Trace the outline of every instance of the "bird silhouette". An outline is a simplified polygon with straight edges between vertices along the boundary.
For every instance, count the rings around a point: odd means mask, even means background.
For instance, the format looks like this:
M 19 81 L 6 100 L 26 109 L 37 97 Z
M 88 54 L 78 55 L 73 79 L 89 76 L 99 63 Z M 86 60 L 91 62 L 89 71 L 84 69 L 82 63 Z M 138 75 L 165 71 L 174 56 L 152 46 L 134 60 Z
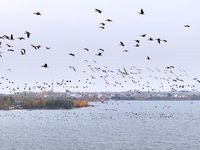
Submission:
M 47 64 L 46 63 L 42 66 L 40 67 L 49 68 Z
M 9 47 L 13 47 L 11 45 L 7 44 L 5 44 Z
M 51 47 L 47 47 L 46 45 L 46 49 L 48 50 L 52 48 Z
M 105 26 L 105 23 L 99 23 L 104 26 Z
M 152 39 L 151 37 L 147 40 L 152 41 L 153 41 L 153 37 Z
M 27 34 L 27 38 L 29 38 L 31 33 L 27 31 L 23 34 Z
M 99 54 L 95 54 L 98 56 L 102 56 L 102 53 L 97 53 Z
M 37 50 L 37 46 L 36 46 L 32 44 L 31 45 L 32 47 Z
M 32 13 L 36 15 L 41 15 L 41 13 L 39 12 L 35 12 L 37 13 Z
M 138 11 L 139 14 L 144 15 L 144 12 L 142 8 L 139 13 Z
M 70 53 L 68 54 L 74 57 L 76 55 L 72 53 Z
M 125 46 L 123 42 L 121 42 L 121 40 L 119 45 L 120 45 L 124 47 Z
M 14 40 L 13 35 L 12 33 L 10 39 L 10 40 Z
M 150 60 L 150 57 L 148 55 L 146 59 L 149 60 Z
M 184 27 L 188 27 L 189 29 L 190 25 L 184 25 Z
M 19 40 L 25 40 L 25 38 L 23 37 L 18 37 Z
M 137 44 L 133 46 L 138 47 L 141 45 Z
M 102 49 L 98 49 L 100 50 L 104 52 L 104 50 Z
M 110 19 L 106 19 L 105 21 L 112 22 L 114 22 Z
M 160 38 L 158 38 L 154 40 L 157 40 L 160 45 L 161 39 Z
M 25 55 L 26 54 L 26 50 L 25 49 L 21 49 L 20 53 L 21 51 L 21 55 Z
M 14 52 L 14 50 L 12 49 L 8 49 L 8 51 Z
M 102 12 L 102 10 L 96 9 L 95 8 L 95 12 L 97 12 L 101 14 Z
M 134 40 L 137 42 L 135 43 L 140 43 L 140 41 L 138 40 Z
M 146 37 L 146 34 L 142 34 L 144 35 L 139 35 L 142 37 Z
M 89 49 L 88 48 L 84 48 L 84 50 L 89 51 Z

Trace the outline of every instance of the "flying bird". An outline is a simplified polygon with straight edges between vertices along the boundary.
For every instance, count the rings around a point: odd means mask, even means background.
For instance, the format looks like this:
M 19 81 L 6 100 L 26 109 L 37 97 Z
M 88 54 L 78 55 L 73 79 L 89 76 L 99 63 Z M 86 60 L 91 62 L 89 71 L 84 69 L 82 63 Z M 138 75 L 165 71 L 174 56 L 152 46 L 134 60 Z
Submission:
M 23 37 L 18 37 L 19 40 L 25 40 L 25 38 Z
M 157 40 L 160 45 L 161 39 L 160 38 L 158 38 L 154 40 Z
M 14 50 L 12 49 L 8 49 L 8 51 L 14 52 Z
M 105 23 L 99 23 L 104 26 L 105 26 Z
M 21 51 L 21 55 L 25 55 L 26 51 L 25 49 L 21 49 L 20 53 Z
M 95 54 L 98 56 L 102 56 L 102 53 L 97 53 L 99 54 Z
M 137 44 L 133 46 L 138 47 L 141 45 Z
M 144 12 L 142 8 L 139 13 L 138 11 L 139 14 L 144 15 Z
M 52 48 L 51 47 L 47 47 L 46 45 L 46 49 L 48 50 Z
M 46 63 L 42 66 L 40 67 L 49 68 L 47 64 Z
M 7 44 L 5 44 L 9 47 L 13 47 L 11 45 Z
M 100 50 L 104 52 L 104 50 L 102 49 L 98 49 Z
M 37 50 L 37 46 L 36 46 L 32 44 L 31 45 L 32 47 Z
M 151 37 L 147 40 L 152 41 L 153 41 L 153 37 L 152 39 Z
M 124 47 L 125 46 L 123 42 L 121 42 L 121 40 L 119 45 L 120 45 Z
M 161 41 L 167 42 L 167 40 L 163 40 Z
M 148 55 L 146 59 L 149 60 L 150 60 L 150 57 Z
M 96 9 L 95 8 L 95 12 L 102 13 L 102 10 Z
M 137 42 L 135 43 L 140 43 L 140 41 L 138 40 L 134 40 Z
M 184 25 L 184 27 L 188 27 L 189 29 L 190 25 Z
M 110 19 L 106 19 L 105 21 L 112 22 L 114 22 Z
M 68 53 L 70 54 L 69 55 L 74 56 L 76 55 L 72 53 Z
M 146 34 L 142 34 L 144 35 L 139 35 L 142 37 L 146 37 Z
M 84 48 L 84 50 L 89 51 L 89 49 L 88 48 Z
M 10 40 L 14 40 L 13 35 L 12 33 L 10 39 Z
M 27 38 L 29 38 L 31 33 L 27 31 L 23 34 L 27 34 Z
M 41 15 L 41 13 L 39 12 L 35 12 L 37 13 L 32 13 L 36 15 Z

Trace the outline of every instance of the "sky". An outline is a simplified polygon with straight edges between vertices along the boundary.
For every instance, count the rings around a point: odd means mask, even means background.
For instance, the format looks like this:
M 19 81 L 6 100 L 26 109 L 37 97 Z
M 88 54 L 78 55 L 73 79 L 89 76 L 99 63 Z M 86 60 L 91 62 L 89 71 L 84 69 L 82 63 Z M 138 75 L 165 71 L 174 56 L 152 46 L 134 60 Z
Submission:
M 0 74 L 0 93 L 6 93 L 27 90 L 38 91 L 40 88 L 32 88 L 37 85 L 44 86 L 44 82 L 50 85 L 53 79 L 55 92 L 62 92 L 67 89 L 71 91 L 91 92 L 110 91 L 124 91 L 137 89 L 146 91 L 152 89 L 160 90 L 164 91 L 171 90 L 171 86 L 175 84 L 182 85 L 195 85 L 195 90 L 200 90 L 199 83 L 193 80 L 193 78 L 200 78 L 198 67 L 200 50 L 199 45 L 200 25 L 199 10 L 200 1 L 196 0 L 161 0 L 92 0 L 47 0 L 20 0 L 16 1 L 10 0 L 2 0 L 0 7 L 0 11 L 1 25 L 0 36 L 13 34 L 15 40 L 0 39 L 2 43 L 0 50 L 1 53 L 0 62 L 1 69 Z M 185 80 L 177 83 L 165 81 L 166 77 L 170 80 L 178 78 Z M 30 45 L 41 45 L 40 49 L 36 50 Z M 25 31 L 31 32 L 30 38 L 26 38 Z M 21 48 L 26 49 L 26 55 L 21 55 Z M 155 39 L 168 40 L 159 44 Z M 135 47 L 136 43 L 134 40 L 140 40 L 139 47 Z M 9 47 L 5 44 L 11 45 L 14 52 L 8 51 Z M 101 23 L 105 23 L 105 29 L 99 28 Z M 120 72 L 127 70 L 128 75 L 122 75 Z M 145 15 L 138 14 L 142 8 L 144 11 Z M 95 12 L 95 9 L 101 9 L 102 13 Z M 154 38 L 154 41 L 148 41 L 149 36 Z M 20 41 L 17 37 L 23 37 L 26 39 Z M 46 63 L 49 68 L 40 67 Z M 51 90 L 52 87 L 45 86 L 48 88 L 41 90 Z M 35 15 L 34 12 L 39 12 L 43 15 Z M 171 69 L 165 69 L 169 66 L 175 66 Z M 191 87 L 186 87 L 185 90 L 191 90 Z M 112 22 L 104 21 L 112 18 Z M 187 24 L 191 26 L 188 28 L 183 26 Z M 120 41 L 124 43 L 124 47 L 120 45 Z M 146 34 L 146 37 L 141 37 L 142 34 Z M 102 56 L 95 55 L 101 52 Z M 74 58 L 69 53 L 75 54 Z M 46 46 L 51 48 L 47 51 Z M 88 47 L 89 51 L 83 50 Z M 151 59 L 147 60 L 147 56 Z M 98 49 L 103 49 L 103 52 Z

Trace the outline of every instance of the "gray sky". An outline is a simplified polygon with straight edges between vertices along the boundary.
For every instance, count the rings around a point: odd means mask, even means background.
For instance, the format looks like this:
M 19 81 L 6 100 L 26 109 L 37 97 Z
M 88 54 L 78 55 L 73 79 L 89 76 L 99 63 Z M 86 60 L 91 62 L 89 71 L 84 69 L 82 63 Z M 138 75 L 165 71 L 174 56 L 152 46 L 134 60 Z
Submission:
M 121 91 L 137 89 L 142 90 L 148 90 L 154 88 L 158 90 L 160 85 L 164 85 L 163 91 L 170 90 L 170 85 L 174 84 L 161 79 L 157 80 L 155 77 L 159 78 L 176 77 L 184 79 L 184 82 L 179 85 L 186 84 L 196 85 L 195 89 L 198 89 L 197 81 L 192 81 L 194 77 L 200 78 L 198 70 L 200 49 L 199 46 L 200 25 L 199 10 L 200 1 L 196 0 L 150 0 L 75 0 L 71 1 L 65 0 L 21 0 L 15 1 L 11 0 L 1 1 L 0 9 L 1 27 L 0 36 L 14 34 L 15 41 L 0 39 L 2 43 L 0 50 L 2 57 L 0 60 L 1 68 L 0 77 L 6 77 L 0 80 L 0 93 L 8 93 L 9 89 L 5 86 L 12 88 L 21 87 L 18 91 L 22 91 L 26 82 L 28 87 L 33 87 L 37 81 L 41 85 L 44 81 L 49 83 L 54 79 L 54 91 L 64 91 L 68 89 L 72 91 Z M 166 44 L 163 40 L 159 45 L 157 41 L 148 41 L 148 37 L 157 38 L 168 40 Z M 118 75 L 118 69 L 123 70 L 124 67 L 129 73 L 125 77 Z M 65 87 L 56 86 L 56 82 L 66 81 L 71 80 Z M 165 71 L 167 66 L 176 66 L 172 70 L 174 74 Z M 96 56 L 100 48 L 104 49 L 103 56 Z M 33 49 L 30 44 L 43 46 L 38 50 Z M 6 44 L 13 45 L 14 52 L 8 51 L 8 47 Z M 25 31 L 31 32 L 30 38 L 26 39 Z M 101 22 L 106 23 L 105 29 L 99 28 Z M 26 49 L 26 56 L 20 53 L 21 48 Z M 140 47 L 135 47 L 136 42 L 133 40 L 140 40 Z M 142 89 L 142 85 L 147 86 L 146 82 L 150 82 L 150 87 Z M 145 15 L 138 14 L 141 8 L 145 11 Z M 101 70 L 111 70 L 115 73 L 105 73 Z M 102 10 L 101 14 L 94 12 L 96 8 Z M 99 67 L 101 71 L 89 69 L 89 68 Z M 32 14 L 37 11 L 41 12 L 41 16 Z M 140 85 L 134 83 L 130 80 L 140 81 Z M 49 68 L 40 67 L 46 63 L 48 64 Z M 119 46 L 121 40 L 125 45 L 125 47 Z M 25 37 L 25 40 L 18 40 L 17 37 Z M 184 28 L 185 23 L 191 26 L 189 28 Z M 108 18 L 113 20 L 113 22 L 105 22 Z M 46 50 L 45 46 L 51 47 L 51 50 Z M 152 60 L 145 60 L 148 55 Z M 69 53 L 74 53 L 75 57 L 70 56 Z M 147 37 L 141 37 L 142 34 L 147 34 Z M 75 71 L 68 66 L 72 66 L 77 70 Z M 141 69 L 141 73 L 137 73 L 137 69 Z M 138 74 L 129 74 L 131 71 Z M 8 81 L 14 82 L 11 86 Z M 82 49 L 87 47 L 89 51 Z M 133 65 L 136 69 L 130 69 Z M 123 52 L 123 50 L 128 50 L 128 52 Z M 99 76 L 104 76 L 105 80 Z M 109 81 L 109 86 L 105 83 Z M 122 84 L 116 84 L 117 81 Z M 92 79 L 91 75 L 96 78 Z M 78 86 L 77 89 L 72 87 Z M 161 71 L 157 71 L 156 68 Z

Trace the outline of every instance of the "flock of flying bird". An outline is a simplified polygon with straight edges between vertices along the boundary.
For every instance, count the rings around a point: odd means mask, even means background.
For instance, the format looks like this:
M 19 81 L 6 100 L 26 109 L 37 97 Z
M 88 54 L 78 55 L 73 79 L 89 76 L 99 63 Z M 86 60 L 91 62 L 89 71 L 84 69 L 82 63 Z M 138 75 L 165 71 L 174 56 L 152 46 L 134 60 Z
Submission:
M 195 83 L 192 85 L 184 83 L 184 77 L 189 77 L 185 70 L 177 69 L 173 66 L 168 66 L 164 69 L 152 68 L 147 68 L 147 70 L 143 70 L 139 68 L 133 66 L 127 67 L 123 67 L 116 70 L 111 69 L 107 66 L 102 67 L 98 66 L 98 64 L 96 60 L 93 61 L 94 65 L 92 64 L 88 64 L 88 60 L 83 60 L 87 63 L 87 67 L 88 71 L 84 70 L 83 73 L 90 73 L 90 76 L 83 81 L 79 80 L 75 81 L 73 85 L 72 80 L 68 80 L 62 79 L 62 81 L 56 82 L 56 85 L 65 88 L 80 88 L 79 83 L 81 82 L 85 84 L 82 88 L 88 88 L 89 85 L 95 85 L 95 79 L 101 79 L 105 83 L 105 87 L 111 86 L 123 88 L 127 82 L 132 82 L 134 87 L 130 87 L 130 92 L 136 85 L 144 89 L 148 89 L 149 92 L 161 91 L 164 90 L 164 86 L 163 81 L 169 84 L 172 91 L 182 90 L 187 87 L 194 91 L 196 87 Z M 29 86 L 26 82 L 24 87 L 20 88 L 21 87 L 16 87 L 10 86 L 2 87 L 2 89 L 9 89 L 10 93 L 15 92 L 19 90 L 32 90 L 36 89 L 45 90 L 53 87 L 50 87 L 54 84 L 45 82 L 40 84 L 36 82 L 37 85 Z M 160 80 L 160 84 L 158 88 L 153 88 L 150 82 L 146 78 L 152 78 L 156 80 Z M 164 39 L 148 37 L 148 41 L 152 41 L 156 40 L 160 44 L 168 41 Z M 21 41 L 31 37 L 31 33 L 29 31 L 25 31 L 26 37 L 19 36 L 17 39 Z M 11 36 L 6 35 L 0 36 L 0 39 L 9 40 L 15 40 L 13 34 L 9 35 Z M 8 46 L 8 51 L 13 52 L 15 51 L 12 45 L 6 43 L 7 48 Z M 36 50 L 38 50 L 43 46 L 39 45 L 35 45 L 31 44 L 31 47 Z M 98 53 L 95 55 L 99 56 L 103 56 L 104 49 L 100 48 Z M 134 47 L 140 47 L 140 40 L 136 38 Z M 8 83 L 13 85 L 15 82 L 10 80 L 3 77 L 0 79 L 4 80 L 6 79 Z M 105 29 L 106 25 L 105 22 L 101 22 L 99 28 Z M 26 49 L 22 48 L 20 49 L 21 55 L 26 55 Z M 137 13 L 140 15 L 145 15 L 144 10 L 142 9 Z M 125 43 L 119 40 L 119 46 L 125 47 Z M 145 72 L 148 71 L 148 77 L 144 77 L 141 72 Z M 78 70 L 73 66 L 68 67 L 75 72 Z M 41 67 L 50 68 L 46 62 L 43 66 L 42 64 Z M 94 11 L 101 14 L 103 10 L 97 9 Z M 194 78 L 193 80 L 200 84 L 200 79 Z M 106 22 L 113 22 L 113 19 L 105 19 Z M 33 14 L 40 16 L 42 15 L 39 11 Z M 143 34 L 139 37 L 143 38 L 147 37 L 147 34 Z M 69 53 L 70 56 L 74 57 L 77 55 L 73 53 Z M 84 47 L 84 51 L 90 51 L 89 48 Z M 51 47 L 44 46 L 48 51 Z M 152 60 L 148 55 L 145 59 Z M 3 52 L 0 52 L 0 57 L 2 57 Z M 126 48 L 123 52 L 129 52 Z M 185 25 L 183 26 L 189 28 L 189 25 Z M 158 75 L 151 75 L 151 73 L 155 73 Z M 0 41 L 0 48 L 2 44 Z M 178 71 L 178 74 L 174 73 Z M 0 84 L 4 83 L 0 81 Z M 10 71 L 12 70 L 8 69 Z

